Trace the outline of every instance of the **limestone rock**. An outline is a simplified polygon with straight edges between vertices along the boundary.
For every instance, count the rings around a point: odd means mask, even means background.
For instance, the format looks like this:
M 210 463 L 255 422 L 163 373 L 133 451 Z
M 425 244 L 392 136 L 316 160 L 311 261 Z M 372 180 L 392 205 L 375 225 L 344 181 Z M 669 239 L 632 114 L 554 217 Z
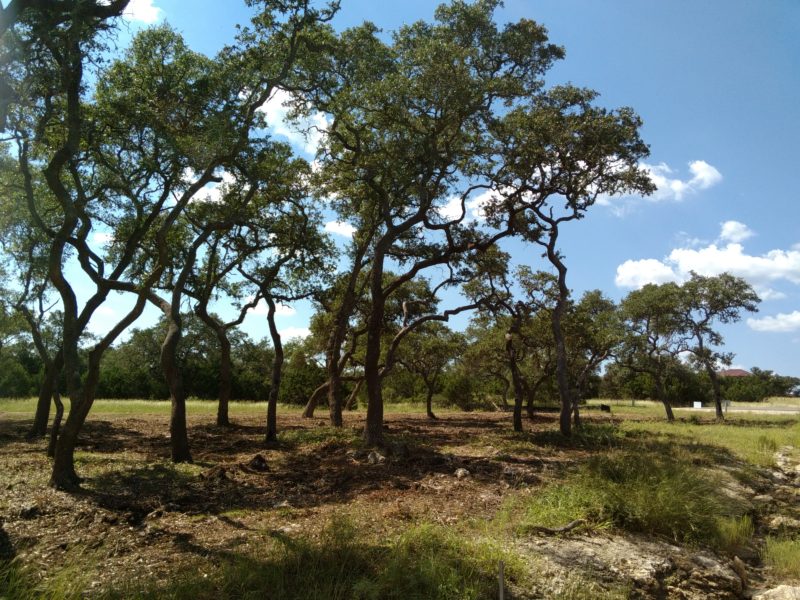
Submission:
M 386 460 L 385 456 L 373 450 L 369 454 L 367 458 L 367 462 L 371 465 L 383 464 Z
M 797 586 L 782 585 L 754 596 L 752 600 L 800 600 L 800 587 Z

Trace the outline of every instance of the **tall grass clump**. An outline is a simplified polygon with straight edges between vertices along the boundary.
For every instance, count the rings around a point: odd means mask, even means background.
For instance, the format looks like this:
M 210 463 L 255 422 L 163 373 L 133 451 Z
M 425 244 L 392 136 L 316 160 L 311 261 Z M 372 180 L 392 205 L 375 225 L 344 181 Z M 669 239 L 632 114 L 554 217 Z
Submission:
M 724 552 L 732 555 L 738 554 L 750 544 L 754 533 L 754 526 L 750 515 L 742 515 L 717 518 L 717 547 Z
M 800 579 L 800 538 L 794 538 L 776 537 L 768 536 L 765 541 L 765 544 L 762 550 L 762 558 L 765 564 L 769 566 L 776 575 L 790 579 Z
M 666 537 L 677 542 L 696 543 L 719 539 L 719 518 L 737 516 L 741 509 L 729 498 L 720 492 L 718 479 L 692 463 L 689 457 L 676 453 L 659 454 L 642 450 L 616 451 L 590 458 L 581 468 L 562 483 L 552 485 L 526 503 L 521 523 L 522 530 L 532 531 L 538 526 L 550 527 L 564 524 L 582 517 L 592 525 L 611 525 L 625 530 Z

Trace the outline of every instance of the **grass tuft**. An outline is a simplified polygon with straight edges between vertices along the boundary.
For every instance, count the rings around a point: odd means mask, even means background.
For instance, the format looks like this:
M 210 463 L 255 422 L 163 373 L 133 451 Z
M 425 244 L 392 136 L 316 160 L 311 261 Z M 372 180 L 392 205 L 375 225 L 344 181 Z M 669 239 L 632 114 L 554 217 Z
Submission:
M 754 526 L 751 518 L 748 514 L 737 517 L 722 517 L 717 519 L 717 545 L 718 549 L 731 555 L 740 554 L 751 542 L 754 532 Z
M 775 574 L 781 577 L 791 579 L 800 579 L 800 539 L 796 538 L 774 537 L 770 536 L 765 539 L 765 544 L 762 550 L 762 556 L 764 563 L 770 567 Z
M 590 458 L 578 471 L 567 477 L 564 482 L 551 485 L 526 502 L 520 525 L 521 531 L 530 531 L 539 526 L 551 527 L 565 524 L 577 518 L 586 518 L 594 527 L 611 525 L 630 531 L 662 536 L 678 542 L 696 543 L 719 539 L 719 517 L 736 517 L 742 508 L 721 492 L 717 479 L 695 465 L 688 454 L 676 452 L 659 455 L 631 450 L 614 452 Z

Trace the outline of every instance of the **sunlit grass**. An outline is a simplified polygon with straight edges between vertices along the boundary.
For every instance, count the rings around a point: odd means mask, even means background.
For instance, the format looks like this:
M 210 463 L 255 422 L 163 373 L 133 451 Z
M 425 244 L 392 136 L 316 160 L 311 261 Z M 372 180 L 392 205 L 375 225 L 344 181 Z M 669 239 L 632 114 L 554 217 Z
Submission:
M 383 542 L 377 542 L 346 517 L 330 521 L 317 540 L 297 538 L 275 534 L 261 542 L 256 555 L 230 555 L 216 566 L 206 563 L 202 569 L 188 569 L 171 577 L 167 583 L 137 583 L 107 594 L 108 598 L 236 598 L 253 598 L 270 597 L 286 599 L 335 600 L 423 599 L 464 600 L 489 598 L 496 589 L 496 570 L 500 560 L 506 561 L 509 579 L 515 578 L 519 572 L 517 561 L 497 544 L 487 540 L 470 539 L 437 525 L 421 524 L 413 526 Z
M 763 419 L 759 414 L 758 419 L 749 418 L 731 418 L 722 423 L 695 423 L 683 421 L 670 424 L 650 421 L 627 421 L 621 424 L 623 431 L 644 432 L 664 439 L 686 444 L 701 444 L 717 446 L 728 450 L 739 458 L 759 466 L 774 466 L 776 449 L 784 446 L 792 446 L 796 449 L 800 448 L 800 422 L 797 418 L 771 416 Z
M 170 415 L 170 402 L 166 400 L 121 399 L 96 399 L 92 407 L 92 415 Z M 37 398 L 14 399 L 0 398 L 0 411 L 4 417 L 17 419 L 32 418 L 36 409 Z M 266 415 L 266 401 L 234 401 L 229 403 L 229 411 L 231 415 Z M 216 400 L 207 400 L 191 399 L 186 402 L 188 415 L 209 415 L 216 414 L 218 404 Z M 385 403 L 384 412 L 388 414 L 404 413 L 417 414 L 425 414 L 425 403 Z M 278 404 L 278 414 L 300 414 L 304 407 L 299 405 Z M 445 414 L 462 412 L 457 407 L 436 407 L 434 412 Z M 327 417 L 327 406 L 318 406 L 316 415 L 322 418 Z M 359 407 L 352 411 L 346 411 L 346 414 L 362 414 L 366 412 L 366 407 Z M 64 397 L 66 409 L 69 409 L 69 400 Z
M 560 527 L 577 519 L 585 519 L 591 528 L 612 526 L 620 529 L 664 537 L 677 542 L 697 543 L 721 540 L 719 517 L 739 517 L 744 508 L 721 491 L 720 477 L 696 465 L 691 454 L 679 451 L 651 451 L 641 448 L 637 450 L 616 450 L 592 457 L 576 471 L 565 478 L 512 503 L 508 508 L 515 517 L 506 516 L 503 520 L 516 523 L 516 529 L 522 532 L 535 531 L 537 527 Z
M 798 580 L 800 577 L 800 538 L 785 538 L 767 537 L 762 553 L 762 557 L 766 565 L 768 565 L 775 574 L 781 577 Z

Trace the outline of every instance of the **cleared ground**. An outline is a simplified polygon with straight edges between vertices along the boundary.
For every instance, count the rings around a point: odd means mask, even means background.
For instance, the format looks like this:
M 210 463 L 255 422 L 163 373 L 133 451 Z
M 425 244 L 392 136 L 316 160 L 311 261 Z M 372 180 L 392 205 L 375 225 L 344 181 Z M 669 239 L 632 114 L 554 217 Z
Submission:
M 78 470 L 86 479 L 83 493 L 70 495 L 48 489 L 49 465 L 42 441 L 25 442 L 33 401 L 0 403 L 0 545 L 10 564 L 2 582 L 11 597 L 145 596 L 319 598 L 495 598 L 499 561 L 507 566 L 507 597 L 550 598 L 732 598 L 800 576 L 765 559 L 764 548 L 769 539 L 792 544 L 796 539 L 798 480 L 794 474 L 800 430 L 797 419 L 780 416 L 736 418 L 718 426 L 698 412 L 671 426 L 662 423 L 654 405 L 614 406 L 611 415 L 588 409 L 585 430 L 567 441 L 558 434 L 554 415 L 541 415 L 525 423 L 526 433 L 513 433 L 508 413 L 465 413 L 441 411 L 437 422 L 411 412 L 387 412 L 387 447 L 375 453 L 360 442 L 363 413 L 348 413 L 344 429 L 330 429 L 323 418 L 301 419 L 294 408 L 279 412 L 280 442 L 268 447 L 263 442 L 263 405 L 233 404 L 233 428 L 217 428 L 213 423 L 214 403 L 190 404 L 190 435 L 195 464 L 173 466 L 169 461 L 167 404 L 146 402 L 98 402 L 85 429 L 78 455 Z M 735 560 L 745 565 L 739 576 Z M 706 492 L 692 493 L 709 482 Z M 567 532 L 557 529 L 576 522 Z

